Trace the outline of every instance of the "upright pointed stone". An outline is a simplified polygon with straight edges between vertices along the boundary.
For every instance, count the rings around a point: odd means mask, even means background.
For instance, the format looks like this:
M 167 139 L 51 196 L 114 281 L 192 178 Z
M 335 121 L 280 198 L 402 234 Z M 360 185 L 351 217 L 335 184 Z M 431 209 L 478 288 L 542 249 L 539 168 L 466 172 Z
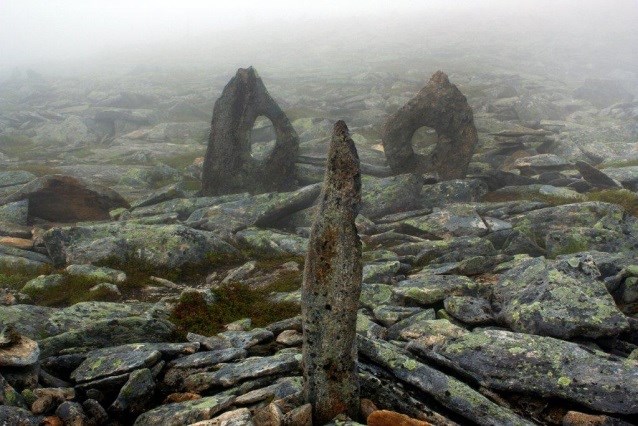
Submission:
M 295 162 L 298 154 L 299 142 L 298 136 L 286 115 L 270 95 L 254 68 L 250 67 L 246 69 L 239 69 L 236 74 L 225 87 L 220 97 L 215 103 L 208 146 L 204 161 L 202 179 L 202 195 L 211 196 L 242 192 L 259 193 L 294 189 L 295 185 Z M 251 156 L 251 132 L 256 120 L 259 116 L 265 116 L 272 122 L 276 135 L 276 145 L 264 161 L 258 161 Z
M 319 209 L 312 228 L 305 265 L 302 291 L 304 392 L 306 400 L 313 405 L 313 417 L 316 424 L 325 424 L 341 413 L 346 413 L 352 418 L 357 418 L 359 411 L 359 390 L 357 369 L 356 323 L 362 279 L 361 244 L 355 224 L 361 201 L 361 182 L 359 158 L 345 122 L 340 121 L 335 124 L 329 151 Z

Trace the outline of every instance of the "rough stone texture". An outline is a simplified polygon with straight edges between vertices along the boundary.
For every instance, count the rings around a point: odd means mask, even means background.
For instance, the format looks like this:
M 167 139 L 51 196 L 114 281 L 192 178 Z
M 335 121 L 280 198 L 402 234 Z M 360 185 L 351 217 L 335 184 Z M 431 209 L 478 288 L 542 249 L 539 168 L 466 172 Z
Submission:
M 583 178 L 584 179 L 591 184 L 596 187 L 603 188 L 619 188 L 623 187 L 620 184 L 603 172 L 592 166 L 588 163 L 583 161 L 576 161 L 575 165 L 577 169 Z
M 77 382 L 84 382 L 93 380 L 108 376 L 113 376 L 129 372 L 139 368 L 149 367 L 156 363 L 161 357 L 160 351 L 151 350 L 120 352 L 115 347 L 115 352 L 107 353 L 90 354 L 84 362 L 75 370 L 71 373 L 71 378 Z
M 146 409 L 154 396 L 155 388 L 155 382 L 151 370 L 144 368 L 132 372 L 129 376 L 129 379 L 120 391 L 116 399 L 110 407 L 110 411 L 123 415 L 136 416 Z
M 356 365 L 357 353 L 355 337 L 357 316 L 362 279 L 361 244 L 355 224 L 361 201 L 361 184 L 359 160 L 355 146 L 344 121 L 340 121 L 335 124 L 328 157 L 328 163 L 317 216 L 313 225 L 305 265 L 302 293 L 302 310 L 304 334 L 303 352 L 304 366 L 304 392 L 306 401 L 313 405 L 313 417 L 317 424 L 327 423 L 340 413 L 346 413 L 355 418 L 359 410 L 359 391 Z
M 0 205 L 28 199 L 29 220 L 35 217 L 55 222 L 69 223 L 78 221 L 99 220 L 109 220 L 109 210 L 121 207 L 129 208 L 128 203 L 116 192 L 100 185 L 90 184 L 74 177 L 63 175 L 48 175 L 37 179 L 24 186 L 15 193 L 0 200 Z
M 234 77 L 227 85 L 214 107 L 209 143 L 203 166 L 202 187 L 202 194 L 206 196 L 246 191 L 255 192 L 264 192 L 288 189 L 294 186 L 295 162 L 299 147 L 299 139 L 289 120 L 268 92 L 261 79 L 253 68 L 239 69 Z M 262 163 L 251 158 L 251 130 L 259 115 L 267 117 L 273 124 L 276 135 L 276 142 L 272 151 Z
M 388 163 L 395 174 L 415 171 L 423 173 L 437 172 L 442 180 L 457 179 L 464 178 L 478 140 L 477 131 L 474 125 L 472 110 L 465 97 L 456 86 L 450 83 L 446 74 L 438 70 L 432 77 L 426 86 L 412 99 L 387 121 L 382 140 Z M 411 144 L 412 135 L 424 125 L 436 129 L 438 141 L 434 152 L 427 157 L 415 153 Z
M 0 348 L 0 367 L 24 367 L 32 365 L 37 362 L 40 352 L 38 345 L 38 343 L 24 336 L 18 336 L 18 339 L 9 343 L 5 346 Z
M 581 337 L 596 338 L 614 336 L 627 329 L 629 325 L 626 318 L 618 309 L 603 283 L 575 270 L 571 276 L 556 268 L 554 264 L 542 258 L 524 259 L 503 275 L 495 286 L 493 304 L 497 317 L 515 331 L 565 338 Z
M 174 426 L 180 426 L 194 423 L 200 421 L 210 419 L 233 403 L 234 397 L 227 395 L 218 395 L 190 401 L 162 405 L 144 413 L 138 417 L 134 424 L 136 426 L 155 426 L 159 425 Z
M 480 425 L 532 425 L 532 423 L 519 417 L 507 408 L 499 406 L 466 384 L 418 361 L 404 353 L 402 349 L 388 342 L 357 336 L 359 351 L 369 360 L 389 370 L 399 380 L 409 384 L 426 393 L 448 409 Z
M 94 263 L 116 259 L 123 261 L 142 261 L 159 268 L 174 268 L 190 264 L 200 264 L 208 260 L 207 255 L 218 253 L 236 253 L 236 249 L 209 232 L 196 230 L 183 225 L 142 225 L 120 222 L 84 226 L 53 228 L 46 232 L 43 237 L 47 250 L 56 265 Z
M 414 340 L 407 347 L 421 355 L 444 362 L 446 366 L 471 376 L 484 386 L 507 393 L 539 394 L 545 397 L 556 397 L 576 402 L 592 409 L 610 413 L 633 414 L 638 413 L 638 365 L 633 362 L 624 362 L 620 359 L 573 343 L 547 337 L 529 335 L 500 330 L 483 330 L 450 337 L 441 342 Z
M 376 410 L 367 419 L 367 425 L 370 426 L 429 426 L 431 423 L 411 418 L 409 416 L 395 412 L 386 410 Z

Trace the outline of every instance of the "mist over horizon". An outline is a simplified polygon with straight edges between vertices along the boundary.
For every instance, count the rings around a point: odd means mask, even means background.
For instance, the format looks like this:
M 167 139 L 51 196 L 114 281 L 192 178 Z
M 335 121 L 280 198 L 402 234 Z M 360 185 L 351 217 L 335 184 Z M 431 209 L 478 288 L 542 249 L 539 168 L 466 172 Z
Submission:
M 264 74 L 276 74 L 283 61 L 286 68 L 309 72 L 334 65 L 358 72 L 383 65 L 383 57 L 398 52 L 416 62 L 444 58 L 454 67 L 454 61 L 468 55 L 479 61 L 489 61 L 493 50 L 504 49 L 536 61 L 539 68 L 556 69 L 556 78 L 589 76 L 596 77 L 617 70 L 635 74 L 638 67 L 638 54 L 633 44 L 638 38 L 638 4 L 634 1 L 508 1 L 500 0 L 445 2 L 392 1 L 308 2 L 281 1 L 267 2 L 249 1 L 238 4 L 195 1 L 176 2 L 165 0 L 132 2 L 120 1 L 5 1 L 0 6 L 0 77 L 7 77 L 14 69 L 32 69 L 43 74 L 125 73 L 139 65 L 172 69 L 229 69 L 253 65 Z

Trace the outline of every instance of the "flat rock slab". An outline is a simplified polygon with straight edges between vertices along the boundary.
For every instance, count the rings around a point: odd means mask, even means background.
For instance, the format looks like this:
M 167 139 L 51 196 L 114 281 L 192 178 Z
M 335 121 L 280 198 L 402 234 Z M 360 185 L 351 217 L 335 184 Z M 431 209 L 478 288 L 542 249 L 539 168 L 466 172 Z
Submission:
M 413 386 L 429 395 L 448 409 L 480 425 L 530 425 L 534 424 L 522 418 L 511 411 L 494 403 L 481 394 L 462 382 L 420 362 L 407 354 L 400 348 L 388 342 L 366 338 L 359 335 L 357 337 L 359 352 L 369 360 L 387 369 L 399 380 Z
M 141 351 L 117 352 L 103 355 L 99 354 L 90 354 L 84 362 L 76 369 L 72 372 L 71 378 L 77 382 L 85 382 L 109 376 L 113 376 L 132 371 L 136 369 L 145 368 L 149 367 L 156 363 L 161 357 L 160 351 Z
M 282 352 L 270 357 L 253 357 L 237 363 L 224 364 L 220 369 L 214 372 L 210 372 L 200 373 L 192 375 L 185 380 L 185 386 L 188 391 L 201 392 L 214 387 L 230 387 L 243 380 L 280 374 L 298 373 L 300 370 L 301 354 L 294 352 Z
M 234 400 L 234 396 L 228 395 L 218 395 L 190 401 L 162 405 L 144 413 L 138 417 L 134 424 L 136 426 L 155 426 L 159 425 L 172 426 L 181 426 L 213 418 L 216 414 L 230 406 Z
M 224 363 L 246 357 L 246 351 L 242 349 L 234 348 L 211 351 L 205 351 L 196 353 L 176 359 L 169 364 L 169 367 L 174 368 L 180 368 L 184 369 L 189 368 L 196 368 L 209 367 L 220 363 Z
M 532 394 L 544 397 L 556 397 L 579 403 L 591 409 L 608 413 L 629 414 L 638 413 L 638 363 L 610 356 L 573 343 L 553 338 L 516 333 L 500 330 L 481 330 L 448 337 L 438 341 L 416 340 L 408 344 L 409 349 L 428 358 L 446 360 L 445 365 L 465 374 L 470 374 L 482 385 L 499 391 Z
M 618 309 L 603 282 L 593 279 L 584 274 L 578 275 L 578 279 L 559 271 L 553 263 L 543 258 L 532 258 L 523 260 L 501 276 L 494 288 L 493 306 L 495 311 L 495 316 L 507 324 L 513 331 L 564 338 L 582 337 L 593 338 L 616 336 L 629 327 L 628 320 Z

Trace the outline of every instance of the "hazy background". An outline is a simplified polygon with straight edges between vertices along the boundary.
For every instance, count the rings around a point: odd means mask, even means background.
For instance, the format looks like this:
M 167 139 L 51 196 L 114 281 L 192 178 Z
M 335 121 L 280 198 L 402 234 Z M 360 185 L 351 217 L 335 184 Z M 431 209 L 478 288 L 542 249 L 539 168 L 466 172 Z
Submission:
M 275 72 L 283 62 L 288 71 L 311 72 L 327 67 L 360 68 L 372 63 L 381 63 L 387 55 L 393 56 L 398 52 L 409 58 L 446 58 L 451 67 L 459 56 L 474 55 L 479 66 L 481 61 L 491 62 L 492 49 L 510 49 L 514 66 L 517 56 L 538 60 L 537 66 L 560 76 L 572 73 L 596 76 L 612 72 L 635 73 L 638 69 L 638 0 L 593 1 L 519 0 L 406 1 L 363 0 L 345 1 L 236 1 L 112 0 L 1 0 L 0 5 L 0 78 L 16 68 L 31 68 L 42 73 L 78 73 L 126 70 L 140 64 L 167 67 L 212 67 L 230 70 L 251 64 Z

